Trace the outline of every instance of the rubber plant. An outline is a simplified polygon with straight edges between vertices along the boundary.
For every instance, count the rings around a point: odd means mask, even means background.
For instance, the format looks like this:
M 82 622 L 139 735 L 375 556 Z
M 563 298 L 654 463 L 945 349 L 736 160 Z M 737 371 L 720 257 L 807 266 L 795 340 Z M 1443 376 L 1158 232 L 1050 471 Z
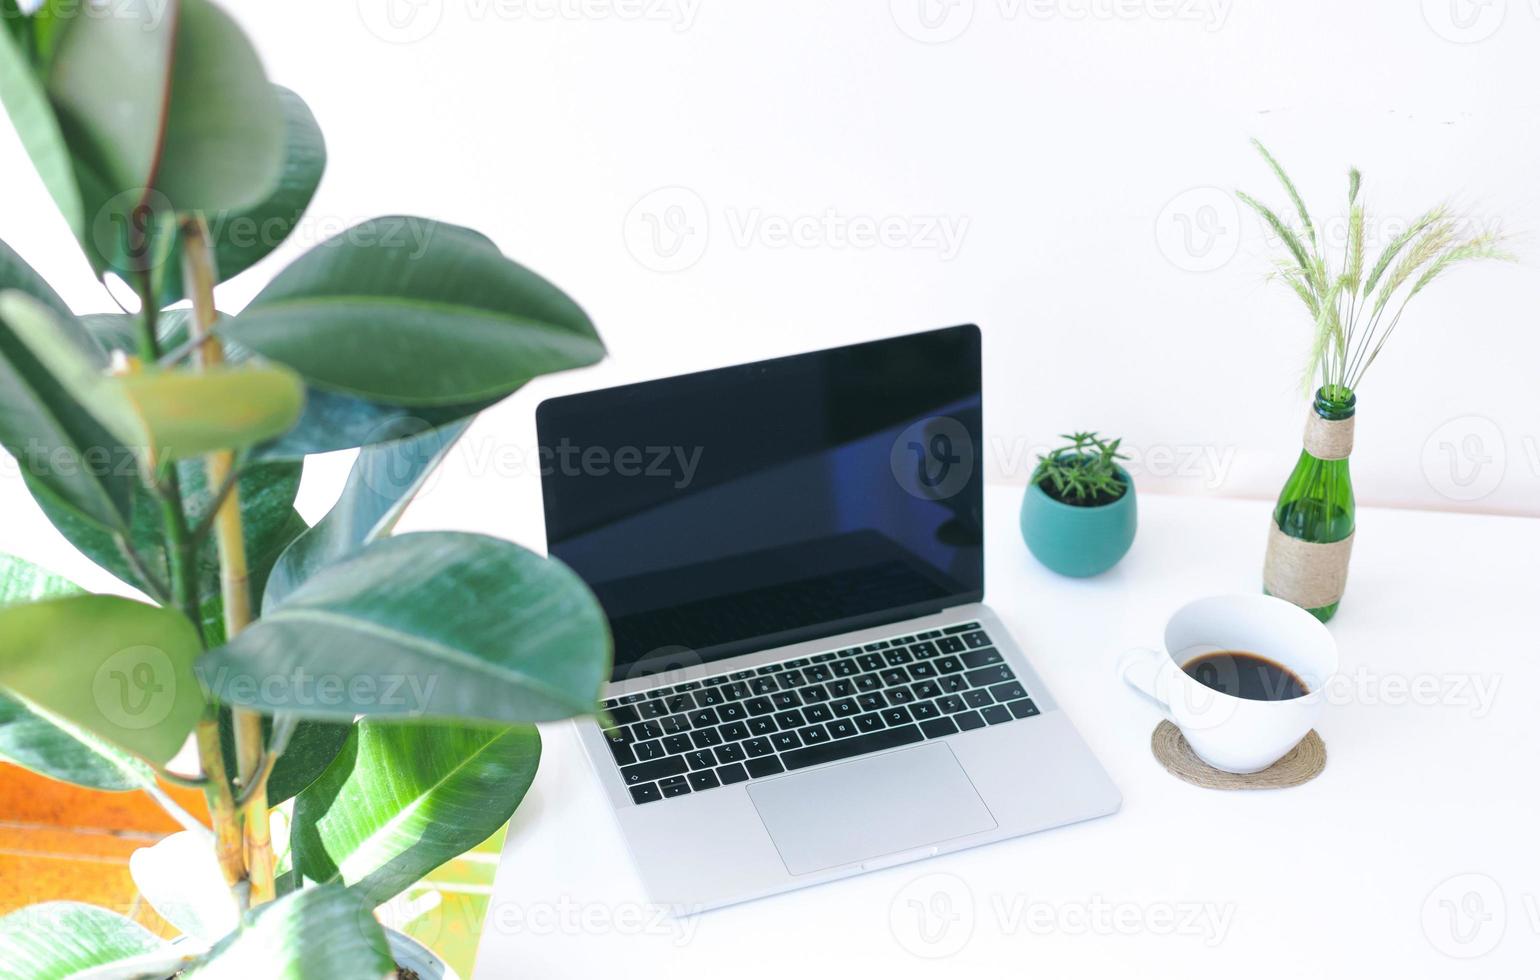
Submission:
M 131 872 L 146 901 L 185 935 L 170 943 L 111 910 L 65 901 L 33 906 L 0 918 L 0 975 L 20 976 L 381 978 L 395 971 L 387 935 L 371 913 L 437 866 L 483 841 L 509 819 L 531 783 L 541 751 L 535 723 L 593 712 L 611 654 L 606 623 L 594 597 L 566 567 L 499 539 L 468 533 L 390 533 L 404 507 L 476 414 L 540 375 L 595 363 L 605 350 L 588 317 L 570 298 L 473 231 L 421 218 L 387 217 L 364 222 L 298 256 L 234 317 L 215 311 L 214 286 L 270 254 L 296 228 L 320 181 L 327 153 L 314 117 L 297 95 L 270 83 L 240 27 L 210 0 L 116 0 L 108 5 L 0 0 L 0 96 L 24 147 L 98 279 L 133 312 L 78 317 L 13 250 L 0 243 L 0 437 L 41 509 L 68 541 L 150 601 L 88 593 L 19 559 L 0 559 L 0 757 L 49 777 L 101 790 L 149 792 L 188 828 L 132 855 Z M 337 505 L 312 528 L 293 509 L 304 455 L 355 447 L 359 455 Z M 168 799 L 166 782 L 202 789 L 213 826 L 204 827 Z

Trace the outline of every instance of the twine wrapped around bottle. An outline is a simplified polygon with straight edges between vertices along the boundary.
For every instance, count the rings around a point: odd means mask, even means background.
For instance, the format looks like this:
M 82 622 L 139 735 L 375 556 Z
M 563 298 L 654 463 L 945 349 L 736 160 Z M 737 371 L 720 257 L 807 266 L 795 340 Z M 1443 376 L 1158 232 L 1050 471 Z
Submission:
M 1352 546 L 1356 532 L 1339 541 L 1324 543 L 1312 542 L 1290 536 L 1280 528 L 1275 519 L 1270 528 L 1264 568 L 1264 586 L 1268 594 L 1281 598 L 1307 609 L 1318 609 L 1338 602 L 1344 594 Z M 1331 421 L 1312 411 L 1308 414 L 1304 437 L 1304 449 L 1321 461 L 1347 459 L 1353 448 L 1354 417 Z

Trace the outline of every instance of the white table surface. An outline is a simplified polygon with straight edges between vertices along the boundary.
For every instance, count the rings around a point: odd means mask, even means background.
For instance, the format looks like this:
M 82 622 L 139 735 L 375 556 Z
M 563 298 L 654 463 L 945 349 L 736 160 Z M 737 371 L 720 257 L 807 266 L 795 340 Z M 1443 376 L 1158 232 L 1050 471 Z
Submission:
M 1158 643 L 1167 614 L 1192 597 L 1258 589 L 1269 506 L 1265 502 L 1142 496 L 1138 539 L 1118 568 L 1089 582 L 1057 578 L 1029 557 L 1016 531 L 1017 487 L 989 488 L 987 596 L 1124 793 L 1123 810 L 1107 818 L 678 920 L 648 903 L 570 724 L 547 726 L 543 763 L 503 851 L 476 978 L 637 978 L 858 976 L 1083 977 L 1534 977 L 1540 951 L 1540 520 L 1362 509 L 1348 594 L 1330 628 L 1340 643 L 1344 677 L 1317 727 L 1328 745 L 1329 767 L 1311 784 L 1279 792 L 1229 793 L 1193 788 L 1164 773 L 1147 748 L 1158 714 L 1115 678 L 1115 661 L 1129 647 Z

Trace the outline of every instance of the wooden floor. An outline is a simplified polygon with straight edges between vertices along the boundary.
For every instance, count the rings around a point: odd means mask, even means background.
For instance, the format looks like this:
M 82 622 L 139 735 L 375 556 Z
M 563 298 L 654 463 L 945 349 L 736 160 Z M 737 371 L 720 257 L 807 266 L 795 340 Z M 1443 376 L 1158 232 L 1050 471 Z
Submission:
M 48 780 L 11 765 L 0 763 L 0 915 L 42 901 L 71 900 L 99 905 L 129 916 L 161 935 L 172 936 L 175 931 L 139 899 L 128 870 L 129 854 L 181 828 L 143 792 L 109 793 L 83 789 Z M 202 797 L 194 791 L 169 790 L 188 811 L 206 821 Z

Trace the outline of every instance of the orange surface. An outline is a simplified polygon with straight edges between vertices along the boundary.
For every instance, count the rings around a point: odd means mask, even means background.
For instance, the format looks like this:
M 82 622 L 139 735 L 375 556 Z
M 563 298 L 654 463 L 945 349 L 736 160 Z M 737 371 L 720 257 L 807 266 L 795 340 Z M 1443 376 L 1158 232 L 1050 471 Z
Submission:
M 130 916 L 160 934 L 171 936 L 175 932 L 138 898 L 127 867 L 130 853 L 182 828 L 143 792 L 105 793 L 58 783 L 0 762 L 0 915 L 42 901 L 67 899 L 100 905 Z M 199 820 L 208 820 L 201 793 L 168 787 L 166 791 Z

